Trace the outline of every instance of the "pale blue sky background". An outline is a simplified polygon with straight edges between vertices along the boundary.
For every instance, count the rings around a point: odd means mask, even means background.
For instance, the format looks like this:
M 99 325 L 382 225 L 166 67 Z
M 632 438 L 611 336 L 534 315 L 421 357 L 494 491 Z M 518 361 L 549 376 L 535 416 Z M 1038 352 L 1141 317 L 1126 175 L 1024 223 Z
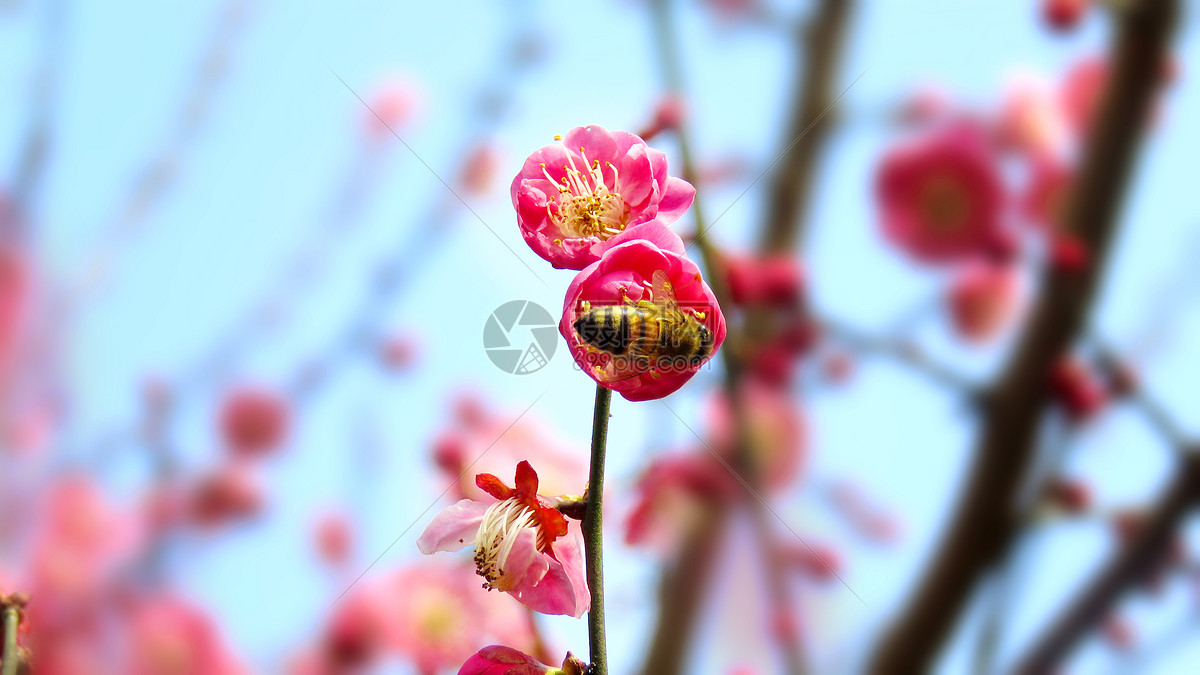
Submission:
M 229 73 L 216 89 L 207 119 L 179 156 L 177 179 L 148 213 L 142 234 L 118 252 L 108 284 L 84 302 L 65 343 L 72 418 L 66 446 L 78 450 L 111 426 L 136 418 L 138 384 L 148 373 L 172 374 L 191 364 L 265 293 L 292 252 L 328 221 L 349 171 L 362 171 L 361 105 L 334 74 L 365 97 L 390 73 L 408 74 L 422 84 L 423 113 L 401 133 L 419 156 L 448 181 L 477 130 L 472 105 L 481 87 L 504 72 L 499 55 L 515 30 L 542 42 L 545 58 L 504 87 L 513 97 L 493 136 L 505 153 L 496 191 L 469 204 L 520 257 L 520 261 L 459 204 L 448 219 L 430 218 L 445 196 L 443 186 L 393 138 L 382 151 L 376 185 L 358 211 L 337 225 L 321 276 L 293 293 L 294 319 L 253 344 L 235 372 L 247 378 L 284 383 L 312 353 L 325 351 L 361 303 L 373 262 L 423 230 L 445 230 L 401 293 L 379 310 L 380 322 L 420 334 L 423 358 L 411 376 L 389 378 L 362 357 L 345 359 L 333 380 L 308 403 L 290 449 L 264 471 L 271 495 L 269 519 L 176 555 L 177 577 L 218 613 L 237 647 L 267 673 L 314 631 L 346 580 L 329 577 L 311 559 L 311 514 L 340 503 L 367 515 L 357 556 L 364 568 L 441 492 L 426 451 L 446 412 L 446 396 L 468 384 L 487 393 L 514 416 L 545 392 L 530 412 L 582 445 L 589 433 L 593 384 L 559 355 L 543 372 L 517 378 L 493 368 L 479 344 L 483 322 L 493 307 L 521 297 L 557 311 L 571 273 L 551 269 L 520 242 L 506 188 L 525 154 L 580 123 L 635 130 L 645 122 L 659 88 L 648 16 L 638 2 L 249 2 L 243 26 L 230 37 Z M 864 3 L 855 15 L 842 82 L 863 76 L 844 98 L 846 123 L 833 136 L 816 194 L 807 262 L 817 306 L 861 327 L 883 329 L 941 283 L 879 245 L 870 196 L 870 171 L 889 134 L 880 117 L 912 84 L 932 79 L 983 106 L 995 101 L 1009 73 L 1022 66 L 1055 77 L 1071 60 L 1104 47 L 1104 22 L 1097 16 L 1070 38 L 1049 36 L 1038 24 L 1035 1 L 884 0 Z M 795 529 L 846 547 L 845 579 L 866 604 L 837 584 L 807 594 L 822 672 L 847 669 L 906 591 L 947 513 L 973 437 L 962 405 L 899 366 L 868 360 L 849 386 L 817 395 L 806 406 L 814 433 L 808 474 L 813 483 L 851 476 L 904 519 L 903 544 L 883 551 L 856 541 L 808 488 L 778 508 Z M 50 169 L 37 208 L 37 245 L 52 277 L 76 275 L 150 157 L 172 138 L 184 96 L 216 27 L 222 3 L 68 2 Z M 1153 309 L 1196 252 L 1195 154 L 1200 145 L 1200 89 L 1191 84 L 1200 52 L 1194 20 L 1181 31 L 1182 78 L 1145 153 L 1095 326 L 1118 345 L 1156 345 L 1146 356 L 1147 383 L 1187 424 L 1200 364 L 1194 285 L 1162 326 Z M 690 2 L 679 4 L 696 148 L 702 159 L 738 153 L 765 167 L 781 146 L 782 105 L 792 89 L 790 47 L 784 34 L 720 24 Z M 1121 412 L 1083 431 L 1068 466 L 1095 482 L 1103 505 L 1136 502 L 1166 480 L 1167 456 L 1136 416 Z M 1012 639 L 1020 645 L 1101 559 L 1108 543 L 1101 525 L 1048 529 L 1022 584 Z M 29 112 L 26 105 L 44 2 L 26 1 L 0 12 L 0 175 L 7 176 Z M 609 572 L 613 672 L 627 673 L 638 663 L 653 616 L 651 559 L 618 549 L 613 532 Z M 614 405 L 610 475 L 618 482 L 634 477 L 649 453 L 690 442 L 691 435 L 659 403 Z M 175 436 L 192 465 L 217 461 L 209 424 L 213 390 L 190 400 Z M 746 193 L 711 232 L 722 243 L 748 242 L 761 211 L 764 182 Z M 1187 589 L 1177 584 L 1159 601 L 1126 603 L 1149 630 L 1173 631 L 1187 609 Z M 994 366 L 999 349 L 970 354 L 956 346 L 935 317 L 920 334 L 943 358 L 982 374 Z M 770 657 L 726 648 L 710 648 L 690 672 L 723 673 L 743 662 L 772 673 Z M 114 488 L 127 489 L 143 481 L 145 467 L 133 446 L 102 471 Z M 1174 673 L 1200 658 L 1196 633 L 1184 647 L 1163 655 L 1151 672 Z M 583 622 L 557 618 L 547 623 L 563 647 L 586 652 Z M 748 184 L 746 180 L 699 194 L 710 218 L 727 208 Z M 1070 672 L 1114 672 L 1106 648 L 1089 642 Z M 425 517 L 383 556 L 381 569 L 411 558 Z M 667 401 L 697 427 L 700 380 Z M 365 438 L 379 449 L 378 465 L 365 472 L 357 459 Z M 966 641 L 959 639 L 944 672 L 963 672 Z M 760 639 L 751 632 L 738 641 L 750 651 Z M 731 630 L 718 621 L 705 631 Z

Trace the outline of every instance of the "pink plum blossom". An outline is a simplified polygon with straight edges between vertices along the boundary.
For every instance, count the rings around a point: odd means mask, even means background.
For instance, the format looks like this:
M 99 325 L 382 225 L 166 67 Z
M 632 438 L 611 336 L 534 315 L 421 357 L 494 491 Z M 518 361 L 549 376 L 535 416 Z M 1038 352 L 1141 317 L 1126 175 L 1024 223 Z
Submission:
M 665 397 L 682 387 L 720 347 L 726 336 L 725 319 L 711 289 L 703 280 L 698 267 L 683 255 L 683 242 L 663 225 L 646 225 L 643 230 L 643 238 L 626 242 L 607 250 L 602 258 L 580 272 L 568 287 L 559 328 L 577 364 L 602 386 L 614 390 L 631 402 Z M 676 321 L 696 322 L 696 343 L 708 353 L 690 351 L 696 345 L 679 343 L 661 353 L 652 353 L 652 349 L 617 358 L 585 340 L 579 332 L 591 310 L 608 306 L 636 306 L 643 301 L 677 313 Z M 657 287 L 656 276 L 665 283 Z
M 477 485 L 493 498 L 487 502 L 464 499 L 437 515 L 416 542 L 421 552 L 428 555 L 441 551 L 455 551 L 467 546 L 474 546 L 476 571 L 484 580 L 484 589 L 506 591 L 533 611 L 579 617 L 591 606 L 584 574 L 580 536 L 576 524 L 569 524 L 550 501 L 538 494 L 538 476 L 529 463 L 524 460 L 517 465 L 514 490 L 491 474 L 476 475 Z
M 610 132 L 597 125 L 572 129 L 557 143 L 546 146 L 530 155 L 511 185 L 511 194 L 522 236 L 534 251 L 557 268 L 581 269 L 598 260 L 604 251 L 622 242 L 638 238 L 641 225 L 656 220 L 668 225 L 678 219 L 693 203 L 695 189 L 687 182 L 668 175 L 666 154 L 650 147 L 636 135 L 621 131 Z
M 917 260 L 929 263 L 939 263 L 988 254 L 1003 235 L 1002 217 L 1006 196 L 996 160 L 982 131 L 974 125 L 960 124 L 941 129 L 890 149 L 882 160 L 877 176 L 876 188 L 884 231 L 889 240 Z
M 1064 115 L 1071 128 L 1077 136 L 1085 136 L 1091 124 L 1109 79 L 1109 66 L 1105 58 L 1093 56 L 1082 59 L 1070 67 L 1060 85 L 1059 100 Z

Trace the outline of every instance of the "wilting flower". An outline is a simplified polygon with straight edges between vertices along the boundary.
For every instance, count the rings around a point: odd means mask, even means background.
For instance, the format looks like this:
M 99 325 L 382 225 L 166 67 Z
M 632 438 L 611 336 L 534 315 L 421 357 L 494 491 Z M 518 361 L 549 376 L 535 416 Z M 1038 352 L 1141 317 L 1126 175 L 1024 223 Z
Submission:
M 561 669 L 547 666 L 530 656 L 518 650 L 504 646 L 494 645 L 484 648 L 468 659 L 458 672 L 458 675 L 583 675 L 585 667 L 581 660 L 568 653 Z
M 289 423 L 289 415 L 286 403 L 277 393 L 262 388 L 246 386 L 232 391 L 222 404 L 219 421 L 223 439 L 230 450 L 235 454 L 246 457 L 261 456 L 269 453 L 276 448 L 285 440 Z
M 691 206 L 695 189 L 682 179 L 668 176 L 666 155 L 648 146 L 641 138 L 624 131 L 610 132 L 598 126 L 572 128 L 559 143 L 546 146 L 531 155 L 511 185 L 511 194 L 522 235 L 533 250 L 557 268 L 581 269 L 597 260 L 606 249 L 637 236 L 639 226 L 656 219 L 665 225 L 674 222 Z
M 1019 291 L 1018 281 L 1014 269 L 1007 265 L 981 262 L 967 265 L 957 271 L 949 289 L 947 303 L 954 328 L 964 340 L 980 343 L 989 340 L 1005 327 L 1017 308 Z
M 607 250 L 602 258 L 578 274 L 567 289 L 560 329 L 577 364 L 602 386 L 613 390 L 632 401 L 662 398 L 681 388 L 720 347 L 726 335 L 725 320 L 710 287 L 703 281 L 698 267 L 683 255 L 683 241 L 662 225 L 646 225 L 642 231 L 643 238 L 629 241 Z M 612 311 L 605 317 L 599 311 Z
M 940 130 L 889 150 L 879 167 L 876 186 L 884 231 L 890 240 L 918 260 L 935 263 L 956 260 L 988 253 L 1002 236 L 1005 193 L 996 161 L 981 130 L 972 125 L 962 124 Z
M 474 546 L 476 571 L 484 580 L 484 589 L 506 591 L 532 610 L 548 614 L 566 614 L 577 618 L 589 609 L 590 599 L 584 575 L 579 535 L 547 499 L 538 495 L 538 475 L 527 461 L 521 461 L 516 469 L 514 490 L 490 474 L 478 474 L 476 484 L 495 499 L 490 503 L 463 499 L 436 516 L 417 541 L 419 549 L 426 555 L 441 551 L 454 551 L 466 546 Z

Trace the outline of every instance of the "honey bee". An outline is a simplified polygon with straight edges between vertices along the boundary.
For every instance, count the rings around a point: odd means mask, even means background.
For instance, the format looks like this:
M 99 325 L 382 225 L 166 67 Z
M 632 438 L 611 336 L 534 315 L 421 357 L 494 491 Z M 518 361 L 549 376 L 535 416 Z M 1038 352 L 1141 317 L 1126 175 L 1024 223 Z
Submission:
M 699 366 L 713 354 L 715 335 L 702 321 L 706 315 L 680 308 L 672 284 L 663 270 L 653 273 L 649 300 L 643 299 L 637 302 L 627 299 L 625 304 L 590 307 L 585 305 L 583 313 L 572 323 L 576 333 L 592 349 L 611 356 L 608 367 L 597 367 L 598 378 L 604 382 L 615 382 L 645 373 L 668 369 L 685 370 Z

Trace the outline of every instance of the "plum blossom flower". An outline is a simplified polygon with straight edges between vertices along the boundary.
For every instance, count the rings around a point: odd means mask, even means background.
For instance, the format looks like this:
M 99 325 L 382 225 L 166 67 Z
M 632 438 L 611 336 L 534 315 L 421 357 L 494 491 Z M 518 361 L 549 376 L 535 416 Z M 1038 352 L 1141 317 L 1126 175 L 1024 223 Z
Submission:
M 583 675 L 585 668 L 583 662 L 569 653 L 564 661 L 562 668 L 552 668 L 541 663 L 536 659 L 518 650 L 503 646 L 495 645 L 483 648 L 467 660 L 457 675 Z
M 636 135 L 621 131 L 610 132 L 597 125 L 572 129 L 557 143 L 546 146 L 530 155 L 511 185 L 511 195 L 523 237 L 534 251 L 557 268 L 581 269 L 598 260 L 604 251 L 624 241 L 637 238 L 640 226 L 656 219 L 665 225 L 674 222 L 691 206 L 696 189 L 681 179 L 668 176 L 666 154 L 650 147 Z
M 602 258 L 579 273 L 568 288 L 559 327 L 577 364 L 602 386 L 614 390 L 631 402 L 665 397 L 682 387 L 720 347 L 726 336 L 725 319 L 711 289 L 703 280 L 698 267 L 683 255 L 684 247 L 678 236 L 662 225 L 646 225 L 641 231 L 642 238 L 628 241 L 607 250 Z M 617 358 L 586 341 L 579 333 L 580 326 L 592 309 L 608 306 L 636 306 L 643 301 L 678 312 L 677 321 L 692 322 L 694 340 L 676 341 L 667 349 L 643 348 L 640 353 L 627 354 L 628 358 Z M 666 282 L 660 286 L 655 277 Z
M 884 232 L 891 241 L 920 262 L 941 263 L 989 253 L 1003 236 L 1002 213 L 1006 196 L 996 160 L 981 129 L 972 124 L 959 124 L 943 128 L 891 149 L 884 157 L 878 170 L 876 186 Z
M 491 503 L 463 499 L 437 515 L 418 540 L 418 548 L 427 555 L 440 551 L 454 551 L 466 546 L 474 546 L 476 573 L 484 579 L 484 589 L 506 591 L 533 611 L 579 617 L 590 607 L 590 596 L 585 582 L 579 532 L 555 508 L 552 502 L 538 494 L 538 475 L 526 460 L 517 464 L 514 490 L 490 474 L 478 474 L 476 484 L 494 499 Z
M 804 274 L 799 263 L 793 256 L 784 254 L 762 256 L 736 255 L 725 255 L 725 268 L 731 299 L 736 305 L 762 305 L 784 309 L 794 308 L 803 298 Z
M 741 493 L 742 488 L 725 468 L 715 461 L 711 454 L 700 450 L 666 455 L 657 458 L 647 467 L 635 485 L 636 501 L 626 517 L 625 544 L 632 546 L 644 547 L 665 558 L 678 548 L 685 534 L 705 522 L 708 514 L 705 503 L 729 501 Z

